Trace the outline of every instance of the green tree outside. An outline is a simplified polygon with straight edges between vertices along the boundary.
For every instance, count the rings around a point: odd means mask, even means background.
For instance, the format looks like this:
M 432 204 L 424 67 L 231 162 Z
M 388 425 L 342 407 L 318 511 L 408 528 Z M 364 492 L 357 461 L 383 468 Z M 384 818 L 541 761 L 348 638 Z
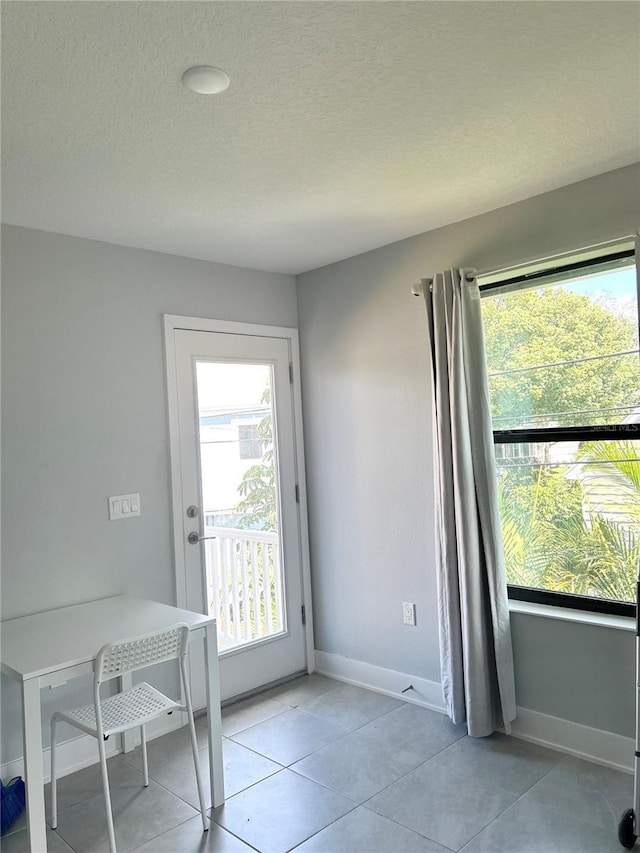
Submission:
M 496 429 L 525 425 L 531 416 L 548 415 L 546 419 L 536 418 L 531 425 L 544 426 L 560 420 L 558 413 L 606 410 L 597 423 L 607 423 L 615 415 L 609 410 L 621 405 L 633 405 L 639 402 L 640 380 L 640 364 L 637 354 L 608 359 L 586 361 L 582 359 L 609 353 L 630 351 L 638 349 L 638 331 L 633 323 L 616 316 L 584 296 L 554 287 L 483 298 L 482 304 L 488 374 L 499 374 L 506 369 L 510 372 L 492 376 L 490 380 L 492 415 Z M 575 364 L 521 372 L 511 372 L 534 365 L 554 365 L 579 359 Z M 585 415 L 564 417 L 560 425 L 581 425 L 585 423 Z
M 640 550 L 640 441 L 583 443 L 576 451 L 574 464 L 554 462 L 539 452 L 529 447 L 530 457 L 498 460 L 498 485 L 508 579 L 510 583 L 622 600 L 633 600 Z M 616 358 L 594 358 L 602 354 L 638 350 L 638 330 L 635 322 L 619 317 L 586 297 L 555 286 L 482 299 L 492 411 L 495 429 L 618 423 L 640 402 L 640 362 L 637 353 Z M 556 365 L 537 370 L 512 371 L 534 365 Z
M 238 488 L 240 499 L 235 508 L 240 517 L 238 524 L 239 528 L 259 529 L 277 533 L 276 479 L 275 474 L 273 440 L 273 424 L 271 410 L 259 422 L 257 429 L 263 453 L 260 461 L 249 468 L 243 476 Z M 270 385 L 262 394 L 261 403 L 270 405 L 271 401 Z
M 260 421 L 257 428 L 262 450 L 262 458 L 245 472 L 238 487 L 239 500 L 234 509 L 238 516 L 237 527 L 244 529 L 258 530 L 274 533 L 278 531 L 276 480 L 273 438 L 273 422 L 270 405 L 271 401 L 271 390 L 269 384 L 261 396 L 261 403 L 269 405 L 269 411 Z M 248 587 L 242 592 L 246 599 L 246 610 L 253 632 L 257 621 L 262 625 L 262 636 L 266 633 L 268 607 L 270 611 L 272 624 L 277 624 L 282 603 L 276 598 L 275 573 L 280 571 L 280 565 L 274 565 L 273 549 L 260 544 L 245 559 L 250 570 L 255 558 L 259 588 L 254 589 L 253 572 L 249 571 Z M 238 575 L 241 570 L 241 558 L 238 550 L 236 560 Z

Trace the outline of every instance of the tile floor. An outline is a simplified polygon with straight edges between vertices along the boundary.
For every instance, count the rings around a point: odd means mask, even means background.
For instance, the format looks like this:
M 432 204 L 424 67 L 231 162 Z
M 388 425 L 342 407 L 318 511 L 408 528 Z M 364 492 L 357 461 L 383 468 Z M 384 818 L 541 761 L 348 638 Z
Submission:
M 256 850 L 265 853 L 368 853 L 419 853 L 517 853 L 521 851 L 619 853 L 616 831 L 618 817 L 632 802 L 632 777 L 498 734 L 486 739 L 471 739 L 439 713 L 316 675 L 306 676 L 223 710 L 226 804 L 215 811 L 210 832 L 202 833 L 188 736 L 185 728 L 149 743 L 150 787 L 142 788 L 140 749 L 109 760 L 118 853 L 206 853 Z M 49 830 L 50 853 L 108 851 L 100 778 L 96 765 L 62 779 L 59 784 L 59 819 L 57 831 Z M 18 853 L 28 849 L 23 819 L 1 842 L 2 853 Z M 207 776 L 205 731 L 200 720 L 201 765 Z

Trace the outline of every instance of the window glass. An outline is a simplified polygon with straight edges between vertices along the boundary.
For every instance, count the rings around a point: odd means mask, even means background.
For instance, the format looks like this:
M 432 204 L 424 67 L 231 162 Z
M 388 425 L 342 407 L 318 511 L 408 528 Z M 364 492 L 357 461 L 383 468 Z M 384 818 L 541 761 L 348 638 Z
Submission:
M 240 459 L 261 459 L 263 454 L 262 446 L 258 429 L 258 423 L 252 424 L 238 425 L 239 449 Z
M 521 589 L 516 597 L 527 598 L 526 590 L 537 591 L 530 600 L 541 600 L 539 593 L 561 594 L 617 602 L 633 602 L 640 555 L 640 360 L 638 350 L 638 298 L 633 256 L 583 268 L 556 271 L 528 280 L 493 281 L 481 294 L 495 446 L 496 469 L 508 583 Z
M 640 556 L 640 439 L 613 441 L 556 441 L 520 444 L 504 443 L 496 447 L 498 490 L 508 582 L 515 585 L 623 601 L 635 600 L 635 584 Z
M 488 291 L 482 303 L 493 422 L 496 430 L 617 423 L 631 417 L 640 420 L 635 410 L 640 407 L 640 362 L 638 356 L 638 316 L 635 267 L 629 261 L 625 267 L 557 283 L 526 285 L 507 293 Z

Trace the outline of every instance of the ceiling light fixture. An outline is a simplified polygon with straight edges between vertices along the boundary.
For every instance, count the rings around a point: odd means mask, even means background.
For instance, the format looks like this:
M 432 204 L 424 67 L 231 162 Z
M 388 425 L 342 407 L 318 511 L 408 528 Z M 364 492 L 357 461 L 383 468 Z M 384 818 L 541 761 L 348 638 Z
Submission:
M 210 95 L 219 93 L 227 89 L 230 83 L 230 77 L 221 69 L 210 66 L 198 66 L 187 69 L 182 76 L 182 82 L 187 88 L 196 93 Z

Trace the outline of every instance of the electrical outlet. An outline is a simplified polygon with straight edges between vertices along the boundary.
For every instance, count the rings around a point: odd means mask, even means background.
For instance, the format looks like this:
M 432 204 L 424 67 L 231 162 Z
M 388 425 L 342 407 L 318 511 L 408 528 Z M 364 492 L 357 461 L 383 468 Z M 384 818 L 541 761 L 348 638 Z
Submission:
M 403 621 L 405 625 L 416 626 L 416 608 L 415 603 L 403 602 Z

